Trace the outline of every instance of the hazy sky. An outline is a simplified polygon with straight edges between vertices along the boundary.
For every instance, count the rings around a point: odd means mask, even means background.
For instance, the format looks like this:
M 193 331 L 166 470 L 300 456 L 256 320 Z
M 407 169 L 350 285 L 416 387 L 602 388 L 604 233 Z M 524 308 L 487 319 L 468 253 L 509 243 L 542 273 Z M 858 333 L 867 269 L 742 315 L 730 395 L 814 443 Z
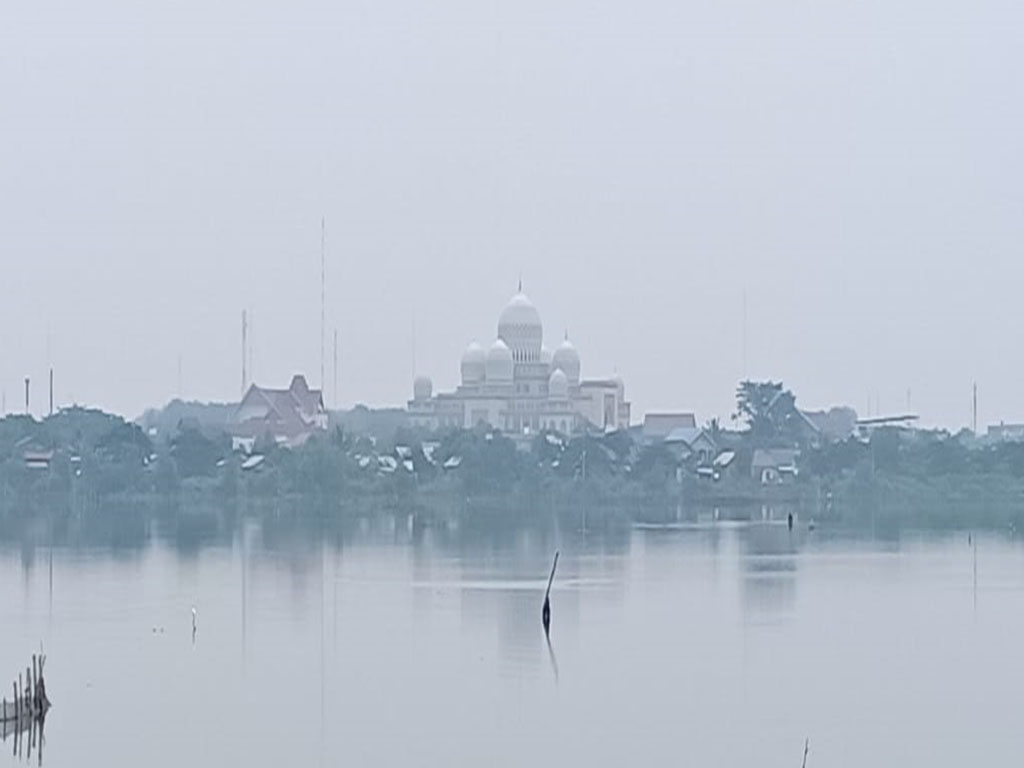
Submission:
M 457 383 L 460 352 L 470 339 L 489 342 L 520 273 L 554 346 L 567 326 L 582 355 L 584 377 L 621 373 L 637 415 L 651 409 L 695 409 L 701 419 L 730 413 L 736 381 L 744 374 L 742 296 L 747 292 L 747 374 L 784 379 L 805 407 L 842 403 L 893 412 L 911 403 L 927 423 L 969 424 L 972 380 L 979 381 L 979 421 L 1024 420 L 1024 97 L 1024 7 L 1019 2 L 738 0 L 339 2 L 60 1 L 8 3 L 0 11 L 0 380 L 9 411 L 21 406 L 23 376 L 34 378 L 34 411 L 44 409 L 46 368 L 54 364 L 58 402 L 75 400 L 134 415 L 179 393 L 188 398 L 229 400 L 240 394 L 240 311 L 252 310 L 256 379 L 282 387 L 296 370 L 318 383 L 320 363 L 320 218 L 327 217 L 328 402 L 332 403 L 330 334 L 339 328 L 340 403 L 396 404 L 411 394 L 414 316 L 416 367 L 443 388 Z

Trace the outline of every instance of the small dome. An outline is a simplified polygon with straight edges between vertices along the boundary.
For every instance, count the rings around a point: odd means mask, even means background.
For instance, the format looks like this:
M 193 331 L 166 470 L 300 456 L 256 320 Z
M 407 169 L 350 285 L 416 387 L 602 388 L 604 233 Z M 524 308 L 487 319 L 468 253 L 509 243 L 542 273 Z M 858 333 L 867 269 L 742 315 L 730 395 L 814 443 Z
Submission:
M 580 372 L 581 366 L 579 354 L 567 337 L 555 352 L 552 359 L 552 368 L 563 371 L 566 376 L 570 384 L 578 384 L 580 380 Z
M 548 388 L 550 399 L 563 400 L 568 399 L 568 379 L 563 371 L 559 369 L 555 369 L 549 377 Z
M 499 338 L 489 349 L 486 354 L 486 378 L 488 382 L 511 382 L 513 378 L 513 362 L 512 353 L 508 346 Z
M 483 381 L 485 377 L 486 367 L 486 354 L 482 346 L 474 341 L 468 345 L 462 356 L 461 365 L 462 384 L 466 385 L 477 384 Z
M 432 382 L 429 377 L 420 375 L 415 378 L 413 387 L 414 395 L 414 400 L 419 401 L 429 400 L 432 395 Z

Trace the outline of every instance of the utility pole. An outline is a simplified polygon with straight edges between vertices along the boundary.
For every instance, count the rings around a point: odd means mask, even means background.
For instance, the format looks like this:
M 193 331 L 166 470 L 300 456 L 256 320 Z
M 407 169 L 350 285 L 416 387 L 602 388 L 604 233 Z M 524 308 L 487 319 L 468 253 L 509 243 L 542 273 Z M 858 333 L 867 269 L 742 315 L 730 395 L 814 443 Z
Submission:
M 978 428 L 977 419 L 977 402 L 978 394 L 977 383 L 975 382 L 973 386 L 973 400 L 972 423 L 972 430 L 975 435 L 977 435 Z
M 25 413 L 27 416 L 30 412 L 30 378 L 26 376 L 24 380 L 25 388 Z
M 52 366 L 49 371 L 49 414 L 52 418 L 54 411 L 54 372 Z

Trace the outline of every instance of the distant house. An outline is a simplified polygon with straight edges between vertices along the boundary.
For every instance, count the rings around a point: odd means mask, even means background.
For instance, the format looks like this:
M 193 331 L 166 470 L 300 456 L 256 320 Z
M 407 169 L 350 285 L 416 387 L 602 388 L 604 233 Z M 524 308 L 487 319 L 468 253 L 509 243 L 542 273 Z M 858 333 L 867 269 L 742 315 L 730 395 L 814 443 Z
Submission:
M 812 423 L 818 433 L 826 440 L 832 442 L 846 440 L 856 432 L 857 414 L 854 409 L 847 407 L 833 407 L 828 410 L 810 411 L 799 411 L 804 419 Z
M 778 484 L 794 480 L 798 474 L 797 461 L 801 452 L 794 449 L 756 449 L 751 462 L 751 475 L 754 480 L 762 484 Z
M 997 425 L 990 425 L 987 430 L 987 437 L 990 441 L 1005 442 L 1024 442 L 1024 424 L 1014 423 L 1009 424 L 1001 422 Z
M 677 457 L 684 460 L 695 459 L 699 465 L 709 465 L 717 453 L 717 443 L 706 429 L 695 427 L 679 427 L 671 431 L 664 439 L 665 445 L 670 448 Z
M 644 443 L 651 444 L 664 441 L 673 430 L 680 429 L 696 429 L 696 419 L 694 413 L 650 413 L 645 415 L 641 431 L 641 438 Z
M 24 452 L 23 457 L 24 465 L 30 469 L 40 469 L 44 470 L 49 469 L 54 456 L 53 450 L 35 448 Z
M 250 450 L 256 440 L 269 439 L 280 445 L 291 447 L 301 445 L 314 433 L 327 430 L 328 421 L 321 390 L 310 389 L 303 375 L 295 375 L 288 389 L 268 389 L 253 384 L 246 393 L 233 415 L 229 425 L 229 430 L 236 447 L 246 447 Z
M 902 435 L 909 436 L 914 434 L 917 430 L 915 425 L 919 418 L 916 414 L 896 414 L 889 416 L 880 416 L 858 419 L 856 423 L 857 436 L 863 440 L 869 439 L 875 431 L 882 429 L 896 430 Z
M 258 470 L 263 464 L 265 460 L 265 456 L 259 454 L 255 454 L 248 457 L 241 463 L 240 468 L 243 471 L 249 471 Z
M 767 405 L 767 412 L 780 434 L 788 435 L 802 445 L 819 445 L 822 441 L 823 434 L 821 428 L 815 419 L 808 413 L 796 408 L 792 395 L 784 390 L 779 390 Z
M 712 465 L 717 476 L 722 476 L 734 466 L 737 453 L 732 450 L 727 449 L 721 451 L 715 458 Z

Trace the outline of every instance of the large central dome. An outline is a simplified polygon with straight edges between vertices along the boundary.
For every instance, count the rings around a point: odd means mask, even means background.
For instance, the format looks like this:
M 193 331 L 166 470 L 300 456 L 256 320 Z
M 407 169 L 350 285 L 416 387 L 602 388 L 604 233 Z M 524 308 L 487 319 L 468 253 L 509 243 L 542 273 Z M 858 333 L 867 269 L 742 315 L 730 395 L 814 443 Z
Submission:
M 543 335 L 542 323 L 539 313 L 529 298 L 520 290 L 510 300 L 500 315 L 498 325 L 498 337 L 506 343 L 511 350 L 515 362 L 535 362 L 540 360 Z

